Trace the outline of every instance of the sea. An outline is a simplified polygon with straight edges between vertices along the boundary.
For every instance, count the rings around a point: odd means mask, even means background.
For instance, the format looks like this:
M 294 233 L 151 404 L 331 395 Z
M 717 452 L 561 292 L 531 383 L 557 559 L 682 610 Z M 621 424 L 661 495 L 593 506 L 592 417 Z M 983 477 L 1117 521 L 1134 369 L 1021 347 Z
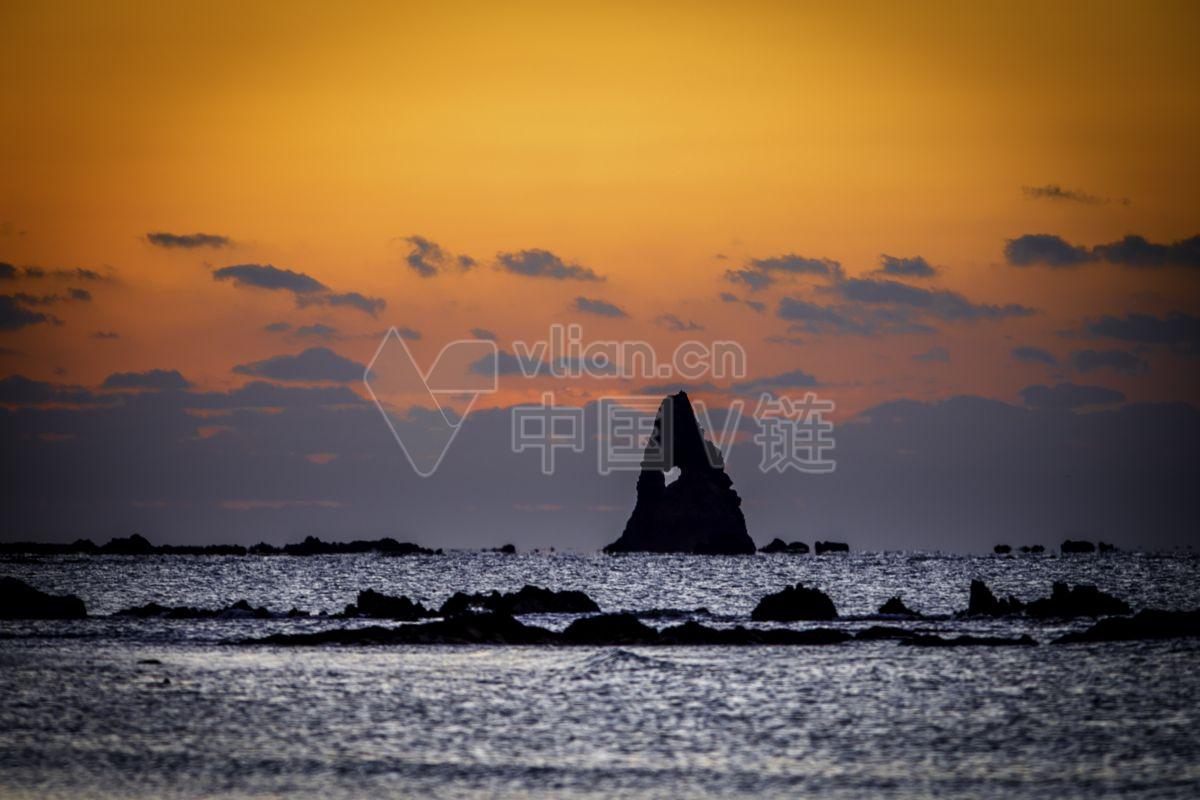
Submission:
M 451 552 L 440 556 L 72 556 L 0 558 L 0 571 L 45 591 L 80 595 L 91 615 L 84 621 L 0 621 L 0 796 L 7 798 L 796 798 L 1200 798 L 1200 639 L 1059 645 L 1052 640 L 1090 620 L 960 619 L 972 578 L 983 578 L 996 593 L 1030 600 L 1048 595 L 1053 581 L 1095 585 L 1139 608 L 1200 609 L 1200 558 L 1193 554 L 965 555 L 908 552 L 722 557 L 540 553 Z M 826 591 L 840 612 L 838 621 L 794 624 L 855 630 L 880 623 L 874 612 L 893 594 L 932 619 L 894 623 L 941 635 L 1033 636 L 1038 646 L 926 648 L 885 641 L 786 647 L 315 646 L 282 648 L 240 642 L 268 634 L 380 623 L 330 619 L 366 587 L 436 606 L 454 591 L 515 590 L 526 584 L 584 591 L 606 611 L 657 612 L 644 620 L 657 627 L 692 618 L 711 626 L 746 624 L 759 597 L 798 582 Z M 150 602 L 217 608 L 243 599 L 277 613 L 272 619 L 175 620 L 114 617 L 113 611 Z M 542 614 L 522 621 L 560 629 L 573 617 Z M 292 607 L 314 612 L 308 619 L 283 617 Z

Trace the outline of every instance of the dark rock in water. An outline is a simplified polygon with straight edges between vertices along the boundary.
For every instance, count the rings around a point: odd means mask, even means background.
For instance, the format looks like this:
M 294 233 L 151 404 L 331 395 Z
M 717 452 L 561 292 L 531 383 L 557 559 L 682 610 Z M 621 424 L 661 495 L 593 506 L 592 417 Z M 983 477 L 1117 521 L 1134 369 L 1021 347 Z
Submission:
M 1037 544 L 1039 545 L 1024 545 L 1019 548 L 1021 553 L 1038 554 L 1043 553 L 1045 549 L 1043 545 Z
M 1005 599 L 999 601 L 982 580 L 972 580 L 970 588 L 969 608 L 965 613 L 969 616 L 1002 616 L 1019 613 L 1023 610 L 1024 604 L 1019 600 L 1011 595 Z
M 573 614 L 592 613 L 600 611 L 599 606 L 583 592 L 570 590 L 556 591 L 530 585 L 526 585 L 516 592 L 502 594 L 494 590 L 490 594 L 457 592 L 443 603 L 439 613 L 443 616 L 451 616 L 476 608 L 512 615 L 547 613 L 568 613 Z
M 751 619 L 757 621 L 831 620 L 837 617 L 837 611 L 831 599 L 818 589 L 804 587 L 801 583 L 793 587 L 787 587 L 779 592 L 763 597 L 752 612 Z
M 0 542 L 0 554 L 11 555 L 52 555 L 75 554 L 96 554 L 99 548 L 91 541 L 87 539 L 79 539 L 69 544 L 24 541 L 20 542 Z
M 1128 615 L 1132 609 L 1123 601 L 1099 590 L 1094 585 L 1078 585 L 1071 589 L 1065 583 L 1057 582 L 1053 584 L 1051 597 L 1030 602 L 1026 607 L 1026 612 L 1031 616 L 1041 618 L 1071 618 L 1083 616 L 1095 617 L 1113 615 Z
M 882 615 L 902 616 L 911 617 L 919 617 L 920 615 L 908 608 L 899 596 L 893 596 L 878 609 L 878 613 Z
M 789 543 L 785 543 L 781 538 L 774 538 L 771 542 L 759 549 L 759 553 L 773 554 L 777 553 L 798 554 L 808 554 L 810 551 L 809 547 L 805 542 L 796 541 Z
M 660 636 L 657 631 L 641 622 L 633 614 L 604 614 L 580 619 L 573 622 L 563 631 L 562 636 L 565 641 L 575 644 L 601 645 L 656 644 Z
M 1023 635 L 1018 638 L 992 637 L 979 637 L 968 635 L 963 635 L 952 638 L 945 638 L 934 635 L 917 635 L 900 640 L 902 645 L 926 647 L 990 646 L 1033 646 L 1038 643 L 1028 635 Z
M 302 542 L 285 545 L 281 548 L 273 548 L 269 545 L 259 544 L 250 549 L 252 553 L 268 555 L 280 552 L 287 555 L 304 556 L 342 554 L 354 554 L 374 552 L 389 556 L 432 555 L 440 554 L 441 550 L 431 550 L 409 542 L 401 542 L 389 537 L 376 540 L 355 540 L 348 542 L 325 542 L 314 536 L 308 536 Z
M 389 619 L 403 621 L 413 621 L 434 616 L 435 612 L 404 596 L 397 597 L 376 592 L 372 588 L 358 592 L 356 603 L 347 606 L 344 612 L 345 616 L 362 616 L 380 619 Z
M 114 538 L 106 544 L 99 548 L 99 552 L 104 554 L 127 555 L 145 555 L 154 553 L 156 548 L 144 537 L 136 533 L 127 538 Z
M 1076 541 L 1067 539 L 1060 545 L 1060 550 L 1063 554 L 1074 553 L 1094 553 L 1096 549 L 1095 545 L 1091 541 L 1081 540 Z
M 1111 617 L 1100 620 L 1085 631 L 1067 634 L 1055 640 L 1055 644 L 1073 643 L 1146 640 L 1200 637 L 1200 610 L 1174 612 L 1150 609 L 1139 612 L 1132 617 Z
M 241 644 L 264 644 L 282 646 L 305 646 L 330 644 L 353 645 L 436 644 L 486 644 L 509 645 L 551 644 L 559 642 L 559 634 L 539 627 L 525 625 L 507 615 L 492 613 L 479 614 L 464 614 L 453 618 L 420 624 L 386 627 L 375 626 L 353 629 L 338 629 L 302 634 L 277 634 L 257 639 L 241 640 Z
M 820 628 L 803 630 L 777 629 L 748 629 L 742 626 L 731 628 L 711 628 L 695 622 L 688 622 L 681 625 L 666 628 L 660 633 L 658 644 L 667 645 L 694 645 L 739 646 L 766 645 L 814 645 L 837 644 L 851 639 L 851 635 L 843 631 Z
M 670 620 L 685 619 L 692 616 L 711 616 L 709 609 L 705 607 L 701 607 L 694 609 L 677 609 L 671 608 L 651 609 L 633 612 L 635 616 L 641 619 L 664 620 Z
M 148 658 L 144 659 L 137 660 L 137 665 L 160 665 L 162 664 L 161 660 L 154 658 Z
M 644 455 L 638 480 L 636 505 L 620 538 L 604 548 L 605 552 L 676 552 L 702 554 L 753 554 L 756 548 L 747 531 L 739 497 L 725 471 L 721 451 L 701 432 L 687 394 L 681 391 L 662 400 Z M 674 468 L 680 469 L 680 477 L 667 486 L 664 473 Z
M 114 616 L 125 616 L 139 618 L 191 619 L 267 619 L 273 615 L 264 607 L 252 608 L 246 599 L 242 599 L 223 609 L 207 609 L 183 606 L 169 607 L 153 602 L 137 607 L 132 607 L 115 612 Z
M 872 626 L 856 632 L 854 639 L 865 641 L 892 640 L 903 640 L 912 638 L 918 635 L 916 632 L 903 628 L 891 626 Z
M 286 615 L 289 618 L 306 618 L 310 616 L 310 612 L 294 607 L 288 611 Z
M 1007 554 L 1011 553 L 1012 549 L 1011 545 L 1005 544 L 999 544 L 993 547 L 993 552 L 996 554 Z
M 1099 552 L 1103 553 L 1110 552 L 1115 552 L 1117 549 L 1115 545 L 1101 541 L 1097 543 Z
M 840 542 L 824 541 L 816 541 L 814 545 L 816 555 L 830 553 L 849 552 L 849 548 L 848 544 Z
M 54 595 L 43 592 L 15 578 L 3 577 L 0 581 L 0 619 L 81 619 L 87 617 L 85 605 L 79 597 L 72 595 Z
M 515 545 L 508 543 L 498 548 L 497 552 L 509 555 L 516 554 L 517 551 Z

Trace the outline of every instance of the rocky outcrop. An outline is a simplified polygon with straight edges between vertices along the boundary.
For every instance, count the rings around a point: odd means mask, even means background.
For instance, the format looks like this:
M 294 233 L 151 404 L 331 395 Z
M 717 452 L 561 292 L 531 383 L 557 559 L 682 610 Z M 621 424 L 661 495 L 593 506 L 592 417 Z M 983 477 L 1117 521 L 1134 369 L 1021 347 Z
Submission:
M 878 615 L 902 617 L 915 618 L 920 616 L 918 613 L 913 611 L 906 606 L 900 596 L 893 596 L 882 605 L 878 610 Z
M 816 541 L 814 545 L 816 555 L 830 553 L 849 553 L 849 547 L 847 543 L 828 541 Z
M 1060 547 L 1061 553 L 1066 554 L 1093 553 L 1097 550 L 1092 542 L 1084 540 L 1068 540 L 1063 541 Z
M 998 544 L 994 546 L 993 551 L 994 553 L 999 555 L 1008 554 L 1012 552 L 1012 547 L 1007 544 Z
M 87 616 L 85 605 L 79 597 L 72 595 L 54 595 L 43 592 L 15 578 L 5 577 L 0 579 L 0 619 L 81 619 Z
M 405 596 L 391 596 L 377 592 L 372 589 L 367 589 L 359 592 L 355 603 L 346 606 L 343 615 L 347 617 L 362 616 L 379 619 L 388 619 L 402 621 L 413 621 L 434 616 L 436 612 L 426 608 L 418 602 L 414 602 Z
M 1010 596 L 1002 600 L 997 598 L 982 580 L 976 580 L 971 581 L 969 604 L 965 615 L 970 616 L 1004 616 L 1019 613 L 1024 609 L 1024 604 L 1017 598 Z
M 752 612 L 751 619 L 757 621 L 831 620 L 837 618 L 837 611 L 831 599 L 818 589 L 806 587 L 797 583 L 794 587 L 787 587 L 779 592 L 763 597 Z
M 1025 609 L 1028 615 L 1039 618 L 1072 618 L 1084 616 L 1093 617 L 1130 614 L 1132 610 L 1127 603 L 1099 590 L 1094 585 L 1078 585 L 1071 589 L 1065 583 L 1057 582 L 1053 584 L 1051 596 L 1030 602 Z
M 1131 617 L 1111 617 L 1100 620 L 1085 631 L 1067 634 L 1055 640 L 1056 644 L 1119 641 L 1146 640 L 1200 637 L 1200 610 L 1175 612 L 1158 610 L 1144 610 Z
M 1038 544 L 1036 545 L 1024 545 L 1019 548 L 1020 553 L 1033 554 L 1039 554 L 1044 553 L 1045 549 L 1043 545 Z
M 795 541 L 786 544 L 781 538 L 774 538 L 770 543 L 758 549 L 760 553 L 771 554 L 779 553 L 794 554 L 808 554 L 811 550 L 805 542 Z
M 115 612 L 114 616 L 120 616 L 140 618 L 155 618 L 185 620 L 202 619 L 265 619 L 273 617 L 271 612 L 264 607 L 253 608 L 246 599 L 242 599 L 225 608 L 217 609 L 208 609 L 184 606 L 164 606 L 154 602 L 141 606 L 128 608 Z
M 600 612 L 599 606 L 583 592 L 571 590 L 556 591 L 526 584 L 520 591 L 502 594 L 494 590 L 490 594 L 457 592 L 443 603 L 439 612 L 443 616 L 451 616 L 475 609 L 480 609 L 512 615 L 555 613 L 576 614 Z
M 607 553 L 638 552 L 714 554 L 753 554 L 756 547 L 747 532 L 740 499 L 724 469 L 724 461 L 719 449 L 702 434 L 687 394 L 681 391 L 662 400 L 644 454 L 638 479 L 636 505 L 619 539 L 604 548 Z M 664 473 L 674 468 L 680 469 L 679 478 L 667 486 Z

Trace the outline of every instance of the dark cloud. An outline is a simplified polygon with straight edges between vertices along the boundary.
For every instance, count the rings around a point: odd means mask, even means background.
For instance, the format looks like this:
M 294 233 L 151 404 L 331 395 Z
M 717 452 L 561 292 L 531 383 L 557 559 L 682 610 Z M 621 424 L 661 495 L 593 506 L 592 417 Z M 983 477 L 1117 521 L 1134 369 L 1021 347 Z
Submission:
M 1060 237 L 1048 234 L 1032 234 L 1008 240 L 1005 246 L 1005 255 L 1009 264 L 1016 266 L 1044 265 L 1052 267 L 1076 267 L 1085 263 L 1103 261 L 1130 268 L 1157 268 L 1174 266 L 1200 268 L 1200 235 L 1165 244 L 1151 242 L 1141 236 L 1129 235 L 1116 241 L 1091 247 L 1071 245 Z
M 840 262 L 825 258 L 812 258 L 790 253 L 775 257 L 749 260 L 745 269 L 729 270 L 725 271 L 725 279 L 731 282 L 743 284 L 753 291 L 757 291 L 775 283 L 778 275 L 812 275 L 833 278 L 839 277 L 842 273 Z
M 329 291 L 327 286 L 307 274 L 279 268 L 272 265 L 248 264 L 227 266 L 213 271 L 213 279 L 219 281 L 231 281 L 240 286 L 292 292 L 297 295 L 312 294 Z
M 11 331 L 38 324 L 53 324 L 58 321 L 51 315 L 32 310 L 27 307 L 28 303 L 23 300 L 24 295 L 0 295 L 0 331 Z
M 718 297 L 722 302 L 729 303 L 740 303 L 745 305 L 757 313 L 762 313 L 766 307 L 764 303 L 750 300 L 745 300 L 734 294 L 727 292 L 721 292 Z
M 1086 373 L 1101 369 L 1108 369 L 1127 374 L 1136 374 L 1145 370 L 1148 366 L 1144 360 L 1134 353 L 1120 350 L 1102 350 L 1086 349 L 1073 352 L 1070 358 L 1071 365 L 1080 372 Z
M 98 340 L 115 340 L 120 338 L 118 333 L 113 331 L 95 331 L 90 336 L 90 338 Z
M 680 382 L 659 384 L 643 386 L 636 390 L 639 395 L 664 395 L 677 393 L 682 390 L 690 394 L 701 393 L 716 393 L 724 391 L 709 380 L 701 382 Z
M 232 371 L 239 374 L 289 382 L 327 382 L 346 383 L 362 380 L 366 369 L 364 365 L 341 356 L 326 347 L 312 347 L 296 355 L 284 354 L 259 361 L 235 366 Z
M 1110 405 L 1122 402 L 1126 399 L 1122 392 L 1096 385 L 1082 385 L 1070 383 L 1060 383 L 1055 386 L 1035 385 L 1021 389 L 1020 395 L 1027 406 L 1035 409 L 1070 410 L 1087 406 Z
M 412 235 L 403 239 L 410 245 L 410 250 L 405 260 L 409 267 L 422 277 L 428 278 L 451 269 L 466 271 L 477 265 L 474 259 L 465 255 L 456 256 L 448 252 L 436 243 L 422 236 Z
M 20 375 L 13 375 L 0 380 L 0 405 L 43 405 L 52 404 L 85 405 L 109 403 L 114 402 L 113 398 L 97 394 L 81 386 L 58 384 L 33 380 Z
M 926 259 L 920 256 L 905 258 L 882 254 L 880 258 L 880 268 L 878 272 L 885 275 L 899 277 L 922 278 L 932 277 L 937 273 L 937 269 L 928 263 Z
M 294 330 L 292 335 L 299 338 L 317 338 L 329 340 L 334 340 L 340 337 L 337 328 L 320 323 L 315 323 L 309 325 L 299 326 Z
M 564 262 L 560 257 L 549 251 L 541 249 L 530 249 L 517 252 L 498 253 L 497 258 L 501 268 L 511 273 L 528 277 L 539 277 L 562 280 L 570 279 L 588 281 L 601 281 L 605 279 L 591 269 L 577 264 Z
M 1109 202 L 1106 198 L 1102 198 L 1082 191 L 1065 189 L 1056 184 L 1048 184 L 1040 186 L 1022 186 L 1022 191 L 1028 199 L 1044 199 L 1074 202 L 1084 204 L 1101 204 Z M 1124 200 L 1124 204 L 1128 204 L 1128 200 Z
M 1139 313 L 1130 313 L 1122 317 L 1106 315 L 1094 321 L 1090 320 L 1085 323 L 1086 330 L 1093 334 L 1123 341 L 1150 344 L 1167 344 L 1177 351 L 1190 354 L 1200 354 L 1200 317 L 1184 312 L 1174 311 L 1161 318 L 1154 315 Z
M 280 408 L 310 406 L 354 405 L 361 404 L 363 399 L 345 386 L 323 386 L 317 387 L 289 386 L 263 381 L 251 381 L 243 386 L 225 393 L 216 392 L 190 393 L 184 402 L 187 408 L 208 409 L 262 408 Z
M 1097 245 L 1092 251 L 1095 258 L 1128 267 L 1145 268 L 1176 266 L 1196 268 L 1200 267 L 1200 235 L 1166 244 L 1153 243 L 1140 236 L 1128 235 L 1122 239 L 1108 244 Z
M 281 332 L 285 332 L 291 329 L 293 327 L 290 323 L 282 321 L 270 323 L 263 327 L 263 331 L 276 333 Z
M 60 280 L 73 280 L 93 282 L 107 282 L 113 280 L 112 275 L 104 275 L 94 270 L 81 268 L 47 270 L 36 266 L 28 266 L 19 272 L 26 278 L 37 280 L 48 278 Z M 0 264 L 0 278 L 17 278 L 17 271 L 9 264 Z M 5 267 L 13 271 L 9 274 L 5 275 Z
M 1057 358 L 1050 352 L 1042 348 L 1031 346 L 1019 346 L 1012 349 L 1011 354 L 1014 359 L 1026 363 L 1039 363 L 1055 367 L 1058 363 Z
M 180 390 L 189 388 L 192 384 L 184 378 L 178 370 L 153 369 L 142 372 L 124 372 L 110 374 L 101 385 L 104 389 L 139 389 L 162 390 Z
M 703 330 L 704 327 L 689 319 L 685 322 L 676 315 L 667 313 L 660 315 L 654 319 L 656 323 L 670 330 L 679 332 L 686 331 L 696 331 Z
M 485 340 L 496 341 L 498 337 L 495 333 L 487 329 L 476 327 L 470 329 L 469 333 L 476 339 Z
M 226 236 L 204 233 L 182 234 L 174 234 L 166 232 L 152 232 L 146 234 L 147 242 L 158 247 L 169 248 L 193 249 L 200 248 L 223 248 L 231 245 L 232 241 Z
M 616 305 L 600 299 L 577 296 L 571 306 L 574 311 L 609 317 L 618 318 L 628 317 L 628 313 Z
M 1034 313 L 1033 309 L 1016 304 L 996 305 L 973 303 L 956 292 L 915 287 L 894 280 L 857 278 L 840 281 L 837 285 L 838 291 L 849 300 L 869 304 L 888 304 L 919 309 L 924 313 L 946 321 L 971 321 L 983 319 L 992 320 L 1010 317 L 1025 317 Z
M 734 391 L 743 393 L 767 391 L 784 388 L 811 388 L 819 385 L 817 379 L 812 375 L 800 369 L 796 369 L 781 374 L 759 378 L 736 384 L 733 387 Z
M 932 363 L 949 363 L 950 359 L 950 355 L 948 349 L 942 346 L 934 346 L 926 351 L 912 356 L 913 361 Z
M 14 280 L 17 276 L 17 269 L 12 264 L 5 262 L 0 262 L 0 280 Z
M 422 333 L 419 331 L 409 327 L 403 326 L 399 326 L 394 329 L 401 338 L 413 341 L 418 341 L 422 339 Z
M 86 290 L 78 288 L 70 288 L 68 291 L 68 297 L 72 300 L 84 302 L 89 302 L 93 299 L 91 293 Z
M 1047 234 L 1028 234 L 1006 241 L 1004 252 L 1007 262 L 1015 266 L 1026 266 L 1041 264 L 1052 267 L 1076 267 L 1093 259 L 1086 247 L 1078 247 L 1071 245 L 1058 236 Z

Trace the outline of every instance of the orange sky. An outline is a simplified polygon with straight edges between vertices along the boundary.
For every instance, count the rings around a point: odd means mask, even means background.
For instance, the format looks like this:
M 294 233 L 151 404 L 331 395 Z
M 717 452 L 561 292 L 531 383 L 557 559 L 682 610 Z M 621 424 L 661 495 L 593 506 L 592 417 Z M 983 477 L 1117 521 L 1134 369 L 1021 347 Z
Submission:
M 92 268 L 114 278 L 88 287 L 92 302 L 56 302 L 42 308 L 61 321 L 0 332 L 0 373 L 93 386 L 113 372 L 168 368 L 209 389 L 242 383 L 231 367 L 320 343 L 364 363 L 390 324 L 421 331 L 413 347 L 425 360 L 474 326 L 496 331 L 501 341 L 543 338 L 551 322 L 582 321 L 590 338 L 645 338 L 667 351 L 684 336 L 742 341 L 755 377 L 801 369 L 816 376 L 846 411 L 898 396 L 929 398 L 969 392 L 1012 401 L 1022 386 L 1064 380 L 1112 386 L 1134 399 L 1200 401 L 1193 358 L 1146 349 L 1147 372 L 1078 374 L 1011 359 L 1015 345 L 1041 346 L 1065 361 L 1076 348 L 1114 346 L 1063 337 L 1098 315 L 1200 310 L 1195 266 L 1134 269 L 1100 262 L 1066 270 L 1006 265 L 1005 240 L 1039 232 L 1091 247 L 1134 233 L 1163 244 L 1196 236 L 1200 173 L 1195 137 L 1200 119 L 1200 14 L 1191 3 L 924 4 L 577 4 L 5 3 L 0 8 L 0 259 L 21 268 Z M 775 314 L 780 297 L 826 298 L 812 281 L 785 282 L 753 294 L 724 280 L 725 270 L 786 253 L 837 260 L 851 277 L 875 270 L 880 254 L 924 257 L 941 272 L 918 286 L 956 291 L 975 303 L 1018 303 L 1039 310 L 1025 319 L 934 323 L 935 333 L 864 336 L 804 335 L 800 346 L 766 342 L 789 326 Z M 296 306 L 291 295 L 213 281 L 212 269 L 244 263 L 273 264 L 388 303 L 375 318 L 354 309 Z M 497 270 L 496 253 L 541 248 L 607 276 L 603 283 L 527 278 Z M 412 234 L 479 261 L 472 271 L 422 278 L 404 264 Z M 151 231 L 218 234 L 234 241 L 227 248 L 163 249 L 146 241 Z M 262 330 L 275 321 L 334 326 L 341 337 L 317 343 Z M 623 307 L 624 320 L 581 315 L 568 308 L 578 295 Z M 46 296 L 77 284 L 21 278 L 0 290 Z M 1054 184 L 1095 200 L 1031 199 L 1021 187 Z M 702 332 L 675 335 L 654 321 L 667 312 L 705 326 Z M 539 394 L 542 382 L 510 383 L 494 403 Z M 717 299 L 724 290 L 767 304 L 765 314 Z M 946 347 L 949 363 L 912 361 L 932 347 Z

